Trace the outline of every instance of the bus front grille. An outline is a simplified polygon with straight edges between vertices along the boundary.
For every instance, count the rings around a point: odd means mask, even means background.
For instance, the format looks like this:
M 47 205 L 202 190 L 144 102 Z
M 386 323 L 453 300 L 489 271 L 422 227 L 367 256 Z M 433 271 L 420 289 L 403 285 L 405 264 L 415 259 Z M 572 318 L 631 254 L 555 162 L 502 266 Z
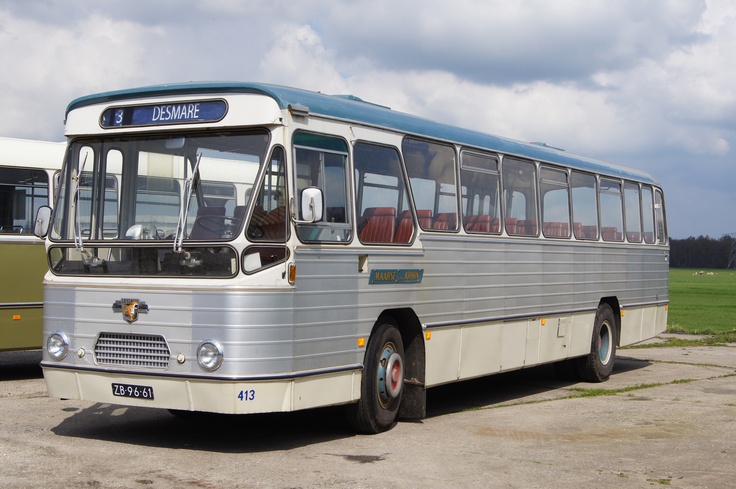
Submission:
M 105 365 L 114 365 L 165 369 L 169 366 L 170 351 L 164 337 L 160 335 L 150 335 L 119 333 L 101 333 L 95 345 L 95 357 L 98 364 Z

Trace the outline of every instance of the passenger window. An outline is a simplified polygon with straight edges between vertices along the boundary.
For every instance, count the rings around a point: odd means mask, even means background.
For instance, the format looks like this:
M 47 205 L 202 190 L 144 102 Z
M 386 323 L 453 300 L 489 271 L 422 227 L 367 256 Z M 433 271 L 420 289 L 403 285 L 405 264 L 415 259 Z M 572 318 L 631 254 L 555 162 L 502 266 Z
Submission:
M 569 188 L 567 182 L 568 174 L 564 171 L 543 166 L 540 170 L 540 190 L 542 205 L 542 230 L 545 237 L 564 238 L 570 238 Z
M 332 242 L 346 242 L 352 238 L 349 214 L 348 198 L 347 145 L 342 139 L 306 133 L 296 133 L 294 137 L 294 147 L 296 170 L 296 182 L 297 194 L 295 198 L 299 219 L 302 219 L 301 204 L 301 194 L 307 187 L 316 187 L 322 190 L 323 198 L 322 221 L 314 223 L 299 223 L 296 230 L 300 240 L 307 242 L 321 241 Z
M 631 182 L 625 182 L 624 187 L 624 194 L 626 237 L 628 242 L 641 242 L 642 238 L 641 221 L 641 198 L 638 184 Z
M 511 158 L 504 158 L 502 165 L 503 192 L 505 207 L 505 228 L 508 235 L 533 236 L 538 235 L 536 193 L 536 169 L 533 162 Z
M 464 210 L 463 225 L 466 232 L 471 233 L 500 233 L 500 177 L 498 169 L 498 157 L 491 155 L 485 155 L 464 151 L 461 155 L 461 183 L 463 191 L 463 204 Z
M 38 208 L 45 205 L 49 205 L 48 196 L 49 181 L 46 172 L 41 170 L 16 168 L 0 168 L 0 234 L 15 234 L 32 235 L 34 221 Z
M 654 199 L 655 218 L 657 229 L 657 244 L 667 244 L 668 240 L 665 217 L 665 213 L 663 196 L 661 190 L 655 188 L 655 201 Z
M 654 220 L 654 208 L 652 187 L 647 186 L 642 186 L 642 214 L 643 234 L 644 242 L 652 245 L 655 241 Z
M 576 239 L 583 239 L 598 240 L 598 210 L 596 186 L 596 180 L 594 175 L 573 171 L 571 175 L 572 200 L 573 232 Z
M 357 143 L 354 147 L 354 159 L 359 215 L 357 225 L 357 231 L 360 241 L 364 243 L 410 243 L 414 230 L 414 221 L 409 207 L 404 179 L 400 166 L 399 154 L 397 149 L 365 143 Z
M 623 241 L 623 220 L 621 182 L 604 178 L 601 178 L 600 183 L 599 194 L 601 214 L 601 234 L 604 241 Z
M 455 174 L 455 153 L 452 147 L 435 143 L 409 138 L 405 138 L 402 145 L 402 150 L 417 211 L 417 216 L 420 226 L 424 229 L 453 231 L 458 229 L 457 218 L 458 211 L 457 204 L 457 190 Z

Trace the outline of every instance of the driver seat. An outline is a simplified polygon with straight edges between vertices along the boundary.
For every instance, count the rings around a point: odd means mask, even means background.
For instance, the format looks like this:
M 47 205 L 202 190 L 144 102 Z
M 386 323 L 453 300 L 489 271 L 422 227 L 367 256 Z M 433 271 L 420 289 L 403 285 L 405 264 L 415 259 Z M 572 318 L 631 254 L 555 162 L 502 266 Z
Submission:
M 198 208 L 197 215 L 188 239 L 199 240 L 205 240 L 222 238 L 222 232 L 216 232 L 218 227 L 224 227 L 225 206 L 210 206 L 208 207 L 202 207 Z

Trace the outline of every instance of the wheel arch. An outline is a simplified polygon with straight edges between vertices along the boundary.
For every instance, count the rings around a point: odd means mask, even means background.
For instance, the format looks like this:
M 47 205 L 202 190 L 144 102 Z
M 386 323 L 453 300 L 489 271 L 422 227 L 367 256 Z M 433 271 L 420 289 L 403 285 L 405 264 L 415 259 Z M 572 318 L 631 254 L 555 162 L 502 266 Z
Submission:
M 600 300 L 599 305 L 606 304 L 610 306 L 612 310 L 614 316 L 615 324 L 615 344 L 620 347 L 621 329 L 621 310 L 619 302 L 617 296 L 607 296 L 609 297 L 604 297 Z
M 426 393 L 425 384 L 426 362 L 426 352 L 422 325 L 414 311 L 410 308 L 398 308 L 383 311 L 374 325 L 371 335 L 384 320 L 390 318 L 394 321 L 401 337 L 404 348 L 404 389 L 398 415 L 402 418 L 409 419 L 423 419 L 426 415 Z

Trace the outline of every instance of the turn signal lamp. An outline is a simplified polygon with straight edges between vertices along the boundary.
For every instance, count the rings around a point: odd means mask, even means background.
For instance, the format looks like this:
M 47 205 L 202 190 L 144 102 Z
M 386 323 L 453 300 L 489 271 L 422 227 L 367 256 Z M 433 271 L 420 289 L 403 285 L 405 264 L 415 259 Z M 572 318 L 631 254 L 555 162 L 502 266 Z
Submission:
M 288 269 L 288 277 L 289 283 L 293 285 L 295 283 L 296 275 L 296 265 L 292 263 L 290 263 Z

